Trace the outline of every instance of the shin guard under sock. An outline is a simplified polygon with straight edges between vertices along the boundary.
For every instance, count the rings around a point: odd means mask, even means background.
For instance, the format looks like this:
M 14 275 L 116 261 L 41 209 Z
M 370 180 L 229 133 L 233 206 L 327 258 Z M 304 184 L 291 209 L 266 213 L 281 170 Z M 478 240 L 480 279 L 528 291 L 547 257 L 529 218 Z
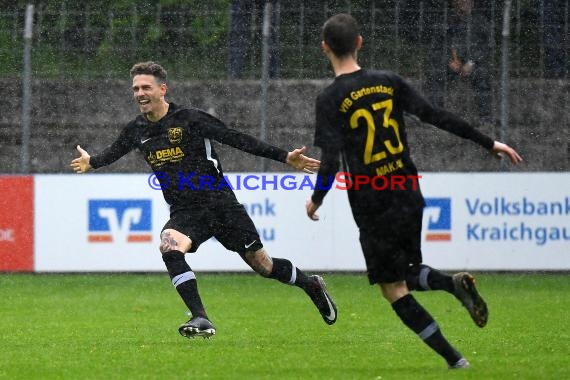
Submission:
M 454 288 L 452 277 L 440 271 L 423 264 L 421 264 L 418 274 L 410 275 L 406 276 L 406 282 L 409 289 L 417 291 L 434 290 L 443 290 L 453 294 Z
M 195 275 L 187 263 L 182 252 L 173 250 L 163 254 L 163 259 L 171 279 L 173 285 L 188 308 L 193 316 L 201 316 L 207 318 L 207 315 L 198 292 L 197 283 Z
M 405 325 L 413 331 L 431 348 L 443 357 L 451 365 L 457 362 L 462 356 L 450 345 L 441 332 L 438 325 L 428 312 L 419 304 L 411 294 L 409 294 L 392 303 L 392 307 Z
M 273 267 L 272 272 L 268 275 L 268 279 L 269 278 L 275 279 L 283 283 L 297 286 L 305 289 L 310 283 L 307 276 L 300 270 L 293 265 L 289 260 L 280 258 L 272 258 L 273 263 Z

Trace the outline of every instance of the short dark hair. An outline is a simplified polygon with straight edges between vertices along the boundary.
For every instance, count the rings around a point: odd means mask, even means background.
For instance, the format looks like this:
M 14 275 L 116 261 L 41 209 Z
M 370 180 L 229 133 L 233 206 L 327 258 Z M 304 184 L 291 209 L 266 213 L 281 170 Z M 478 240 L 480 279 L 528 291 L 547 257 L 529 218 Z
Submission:
M 337 57 L 343 57 L 351 54 L 355 52 L 357 47 L 358 36 L 360 35 L 360 28 L 358 22 L 350 14 L 342 13 L 331 17 L 324 23 L 322 30 L 322 37 L 324 41 L 330 48 Z
M 148 62 L 143 62 L 134 64 L 130 71 L 131 78 L 137 75 L 151 75 L 155 77 L 159 83 L 166 83 L 167 73 L 165 69 L 160 65 L 156 63 L 151 61 L 146 61 Z

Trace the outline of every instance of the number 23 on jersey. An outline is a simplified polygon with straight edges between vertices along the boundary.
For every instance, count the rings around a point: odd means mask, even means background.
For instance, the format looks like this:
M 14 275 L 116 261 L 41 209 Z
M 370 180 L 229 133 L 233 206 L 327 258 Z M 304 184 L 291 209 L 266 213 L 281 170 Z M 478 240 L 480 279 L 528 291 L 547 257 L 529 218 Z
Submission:
M 382 101 L 372 104 L 373 113 L 364 108 L 359 108 L 351 115 L 350 122 L 351 129 L 355 129 L 359 127 L 359 122 L 361 118 L 365 120 L 367 132 L 363 160 L 366 165 L 379 161 L 387 157 L 387 152 L 393 155 L 400 153 L 405 149 L 400 137 L 399 124 L 395 119 L 390 118 L 393 105 L 392 99 Z M 384 139 L 382 148 L 374 152 L 376 134 L 376 122 L 378 119 L 382 120 L 382 127 L 392 131 L 397 141 L 396 147 L 389 139 Z

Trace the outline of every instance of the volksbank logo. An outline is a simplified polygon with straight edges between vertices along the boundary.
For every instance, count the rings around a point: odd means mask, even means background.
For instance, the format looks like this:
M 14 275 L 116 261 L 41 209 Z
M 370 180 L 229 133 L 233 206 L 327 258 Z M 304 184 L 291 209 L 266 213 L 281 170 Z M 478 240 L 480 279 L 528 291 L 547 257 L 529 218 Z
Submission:
M 89 219 L 88 228 L 89 232 L 88 241 L 93 243 L 112 242 L 148 242 L 152 241 L 152 235 L 151 200 L 146 200 L 90 200 L 88 203 L 88 215 Z
M 499 196 L 487 199 L 479 198 L 465 199 L 465 204 L 470 221 L 466 225 L 466 235 L 467 241 L 484 242 L 533 242 L 538 246 L 544 246 L 550 243 L 570 242 L 570 227 L 568 223 L 570 212 L 570 197 L 566 196 L 562 198 L 545 200 L 528 197 L 514 197 Z
M 428 241 L 451 241 L 451 198 L 425 198 L 426 206 L 424 210 L 424 218 L 427 218 L 427 231 L 425 239 Z

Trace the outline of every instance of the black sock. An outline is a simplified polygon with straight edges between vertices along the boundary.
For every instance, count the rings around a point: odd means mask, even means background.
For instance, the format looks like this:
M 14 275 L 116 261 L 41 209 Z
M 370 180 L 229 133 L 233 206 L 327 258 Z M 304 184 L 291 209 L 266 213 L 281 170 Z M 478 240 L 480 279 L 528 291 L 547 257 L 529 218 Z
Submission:
M 448 364 L 454 364 L 462 357 L 449 343 L 442 334 L 436 322 L 431 316 L 415 299 L 411 294 L 409 294 L 392 303 L 392 307 L 403 323 L 413 331 L 431 348 L 447 360 Z
M 452 277 L 440 271 L 423 264 L 421 264 L 419 272 L 416 274 L 411 274 L 407 276 L 406 281 L 409 289 L 417 291 L 434 290 L 443 290 L 453 294 L 454 288 Z
M 195 275 L 187 263 L 182 252 L 173 250 L 164 253 L 162 257 L 174 286 L 182 299 L 191 312 L 192 316 L 201 316 L 207 319 L 207 315 L 198 292 L 197 283 Z
M 286 284 L 294 285 L 306 290 L 310 284 L 308 277 L 300 270 L 294 266 L 289 260 L 280 258 L 272 258 L 273 264 L 273 268 L 271 272 L 268 277 L 279 281 Z

